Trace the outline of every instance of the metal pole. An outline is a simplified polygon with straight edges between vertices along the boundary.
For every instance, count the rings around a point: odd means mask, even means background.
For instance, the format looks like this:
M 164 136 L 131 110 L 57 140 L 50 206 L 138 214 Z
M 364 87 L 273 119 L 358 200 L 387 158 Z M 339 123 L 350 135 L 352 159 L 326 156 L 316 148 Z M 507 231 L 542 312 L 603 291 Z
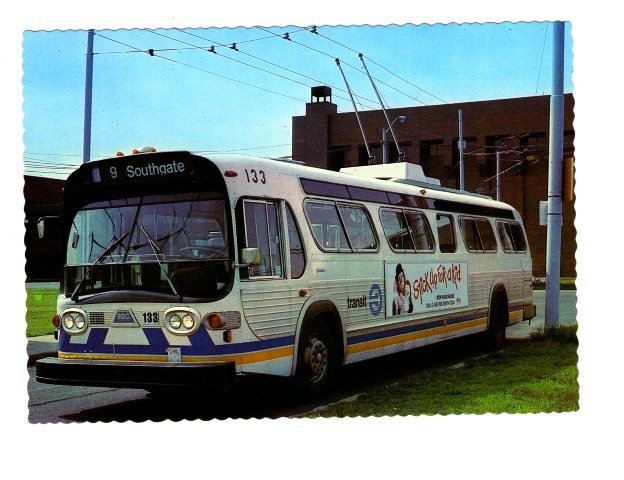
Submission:
M 399 161 L 403 160 L 404 154 L 401 150 L 396 136 L 391 122 L 390 121 L 382 100 L 378 90 L 371 76 L 365 63 L 363 58 L 363 54 L 360 53 L 359 56 L 368 77 L 376 94 L 382 110 L 387 122 L 392 136 L 396 146 L 399 157 Z
M 382 129 L 382 162 L 383 164 L 387 164 L 387 129 L 383 128 Z
M 86 61 L 85 95 L 84 125 L 83 135 L 83 163 L 90 162 L 91 138 L 92 97 L 93 69 L 93 48 L 94 30 L 90 29 L 88 32 L 88 39 Z
M 465 177 L 464 162 L 464 151 L 463 132 L 462 109 L 458 109 L 459 123 L 459 135 L 458 146 L 459 150 L 460 176 L 460 190 L 465 190 L 464 175 Z
M 498 150 L 496 153 L 496 198 L 499 202 L 501 198 L 500 193 L 500 153 Z
M 345 83 L 353 105 L 355 114 L 357 119 L 358 123 L 364 142 L 368 154 L 369 160 L 369 165 L 375 162 L 374 156 L 372 156 L 366 137 L 364 131 L 362 123 L 360 119 L 358 111 L 349 85 L 338 58 L 334 59 L 341 73 Z
M 560 267 L 562 212 L 562 174 L 563 152 L 564 101 L 563 90 L 564 44 L 564 22 L 555 22 L 553 32 L 553 70 L 552 81 L 553 87 L 550 104 L 549 176 L 547 228 L 546 287 L 545 320 L 545 329 L 559 326 Z

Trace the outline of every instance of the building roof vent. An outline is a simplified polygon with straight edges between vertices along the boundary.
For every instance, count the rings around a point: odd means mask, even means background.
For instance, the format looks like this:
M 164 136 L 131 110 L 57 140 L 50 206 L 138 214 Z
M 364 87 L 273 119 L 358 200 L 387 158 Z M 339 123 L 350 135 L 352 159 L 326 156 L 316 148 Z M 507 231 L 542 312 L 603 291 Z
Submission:
M 331 87 L 325 86 L 316 86 L 311 88 L 311 103 L 315 103 L 316 98 L 316 103 L 320 103 L 331 102 Z

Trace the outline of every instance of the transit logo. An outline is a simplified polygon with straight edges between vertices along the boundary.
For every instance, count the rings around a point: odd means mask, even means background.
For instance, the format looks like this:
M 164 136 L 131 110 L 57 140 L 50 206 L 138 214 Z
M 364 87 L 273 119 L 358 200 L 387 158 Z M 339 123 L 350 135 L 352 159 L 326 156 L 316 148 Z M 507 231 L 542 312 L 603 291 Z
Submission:
M 383 295 L 381 287 L 377 284 L 373 284 L 369 290 L 368 299 L 368 306 L 370 311 L 373 316 L 379 316 L 382 310 L 383 302 Z

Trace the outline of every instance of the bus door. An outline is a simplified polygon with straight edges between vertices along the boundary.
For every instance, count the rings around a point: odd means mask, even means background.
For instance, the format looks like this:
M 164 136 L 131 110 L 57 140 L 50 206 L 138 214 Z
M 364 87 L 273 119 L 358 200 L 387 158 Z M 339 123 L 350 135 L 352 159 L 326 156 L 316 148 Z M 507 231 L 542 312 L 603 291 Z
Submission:
M 240 288 L 241 302 L 247 323 L 256 337 L 262 340 L 269 340 L 277 346 L 293 342 L 300 310 L 306 299 L 300 295 L 301 283 L 297 279 L 302 275 L 305 264 L 303 246 L 297 226 L 289 206 L 282 200 L 252 199 L 242 199 L 238 214 L 243 214 L 244 231 L 239 234 L 239 248 L 259 248 L 261 253 L 260 265 L 242 268 L 240 272 L 241 284 Z M 247 366 L 246 371 L 263 372 L 261 363 Z M 290 366 L 286 373 L 290 373 Z

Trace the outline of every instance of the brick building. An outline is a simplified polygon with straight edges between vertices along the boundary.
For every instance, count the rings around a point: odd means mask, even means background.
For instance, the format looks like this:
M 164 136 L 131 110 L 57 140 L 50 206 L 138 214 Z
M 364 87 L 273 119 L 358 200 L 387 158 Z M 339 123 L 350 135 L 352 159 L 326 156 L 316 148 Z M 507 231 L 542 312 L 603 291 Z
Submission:
M 465 162 L 465 189 L 496 197 L 496 151 L 501 158 L 501 200 L 514 206 L 520 213 L 524 221 L 533 257 L 533 274 L 539 277 L 545 276 L 546 250 L 546 227 L 539 224 L 539 201 L 547 200 L 548 184 L 548 157 L 550 106 L 550 96 L 529 97 L 416 107 L 406 107 L 386 110 L 391 121 L 400 116 L 405 116 L 404 122 L 394 121 L 393 127 L 405 161 L 422 165 L 425 175 L 439 179 L 445 187 L 459 188 L 458 110 L 462 109 Z M 310 166 L 335 170 L 345 167 L 369 164 L 369 156 L 354 112 L 338 113 L 336 105 L 331 102 L 331 89 L 327 87 L 313 87 L 310 103 L 306 103 L 306 115 L 292 117 L 292 157 Z M 575 213 L 573 201 L 564 201 L 561 255 L 561 277 L 575 277 L 576 231 L 574 225 Z M 388 127 L 382 110 L 360 112 L 360 118 L 371 154 L 377 163 L 382 163 L 382 127 Z M 575 99 L 568 93 L 565 97 L 564 130 L 564 158 L 573 158 L 574 152 L 573 108 Z M 388 162 L 396 161 L 399 155 L 392 137 L 388 131 Z

